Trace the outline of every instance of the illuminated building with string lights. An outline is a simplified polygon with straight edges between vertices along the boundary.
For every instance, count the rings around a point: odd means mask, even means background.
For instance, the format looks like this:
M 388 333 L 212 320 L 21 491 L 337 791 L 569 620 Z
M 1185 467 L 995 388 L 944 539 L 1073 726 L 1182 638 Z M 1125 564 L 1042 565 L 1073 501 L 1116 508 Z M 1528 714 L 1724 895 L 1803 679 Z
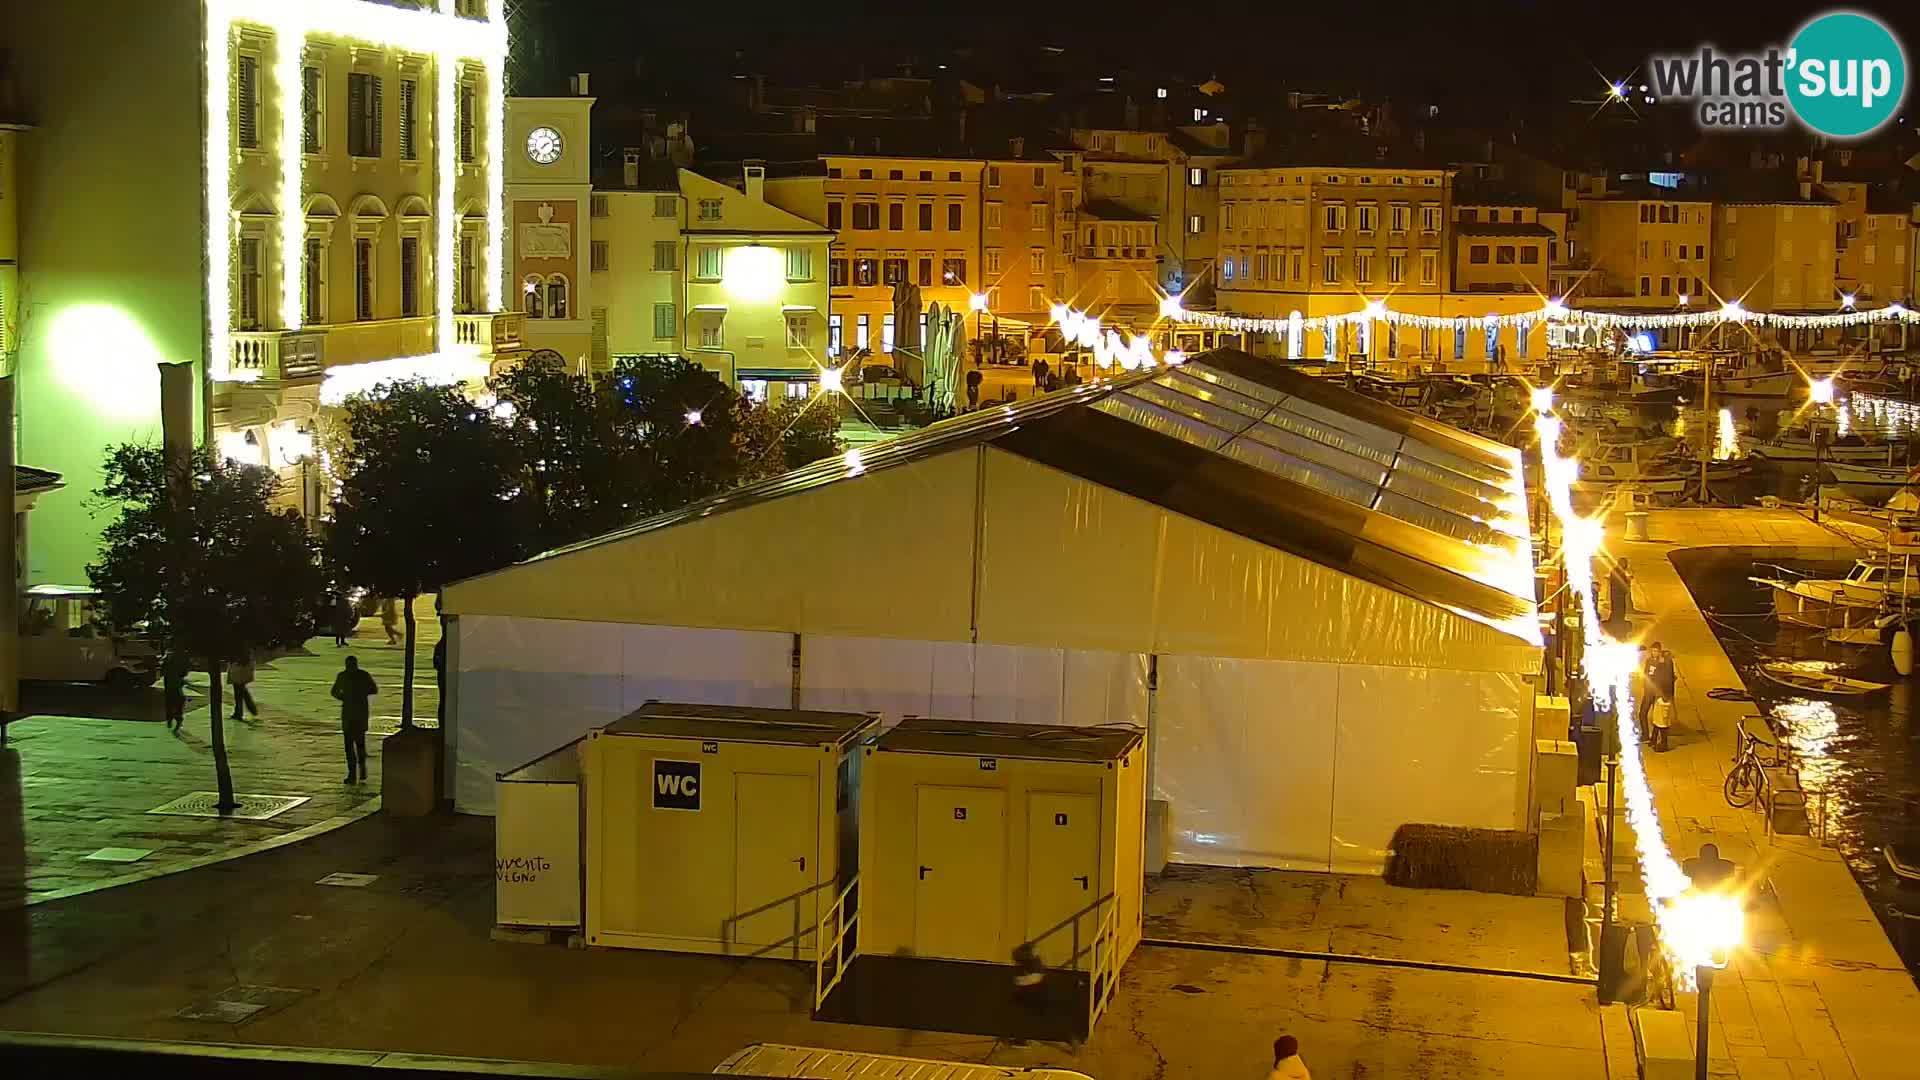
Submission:
M 1549 230 L 1535 222 L 1523 237 L 1487 235 L 1465 243 L 1465 261 L 1476 276 L 1456 275 L 1452 211 L 1454 170 L 1370 158 L 1342 164 L 1272 161 L 1230 166 L 1220 170 L 1218 301 L 1220 309 L 1292 325 L 1250 330 L 1248 346 L 1258 354 L 1290 359 L 1330 359 L 1363 363 L 1419 363 L 1438 369 L 1482 370 L 1496 356 L 1518 360 L 1544 353 L 1544 321 L 1515 321 L 1548 300 L 1542 289 L 1529 288 L 1517 250 L 1524 245 L 1544 254 Z M 1377 306 L 1415 317 L 1419 322 L 1376 324 L 1371 318 L 1350 318 Z
M 97 485 L 106 448 L 160 435 L 159 362 L 193 365 L 195 435 L 229 457 L 278 469 L 285 503 L 314 515 L 322 507 L 322 465 L 313 460 L 319 410 L 382 379 L 407 376 L 470 383 L 519 351 L 520 316 L 504 300 L 504 78 L 508 34 L 501 0 L 445 0 L 405 7 L 359 0 L 171 0 L 143 3 L 26 5 L 13 28 L 22 101 L 39 123 L 21 145 L 20 449 L 88 491 Z M 99 524 L 79 503 L 49 508 L 37 525 L 32 580 L 79 580 L 97 545 Z

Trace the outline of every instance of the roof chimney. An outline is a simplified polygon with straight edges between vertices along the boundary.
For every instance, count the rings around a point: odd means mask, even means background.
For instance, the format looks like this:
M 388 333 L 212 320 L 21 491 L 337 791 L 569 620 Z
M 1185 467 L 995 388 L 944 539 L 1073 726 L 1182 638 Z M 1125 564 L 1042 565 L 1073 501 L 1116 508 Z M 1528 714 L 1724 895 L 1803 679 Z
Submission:
M 748 198 L 757 201 L 764 201 L 765 164 L 763 160 L 750 160 L 744 164 L 744 191 Z
M 1024 154 L 1024 145 L 1025 141 L 1024 137 L 1018 136 L 1014 136 L 1009 139 L 1009 145 L 1011 156 L 1017 160 L 1023 158 Z
M 628 149 L 623 152 L 623 164 L 622 179 L 624 188 L 637 189 L 640 183 L 641 159 L 642 155 L 638 149 Z
M 586 72 L 580 72 L 569 78 L 571 93 L 575 96 L 591 96 L 590 85 L 590 74 Z

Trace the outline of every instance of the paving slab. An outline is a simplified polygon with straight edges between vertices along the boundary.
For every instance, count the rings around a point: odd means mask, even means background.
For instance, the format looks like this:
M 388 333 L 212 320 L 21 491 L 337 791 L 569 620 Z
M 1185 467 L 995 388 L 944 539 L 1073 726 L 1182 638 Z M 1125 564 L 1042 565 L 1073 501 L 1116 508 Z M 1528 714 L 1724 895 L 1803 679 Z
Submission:
M 1085 1045 L 1010 1045 L 995 1039 L 816 1022 L 808 1018 L 813 975 L 810 965 L 628 950 L 582 950 L 492 941 L 492 822 L 474 818 L 393 819 L 378 815 L 293 845 L 142 883 L 18 909 L 0 927 L 0 963 L 0 1011 L 0 1028 L 146 1038 L 375 1049 L 704 1072 L 749 1042 L 775 1041 L 943 1059 L 1065 1066 L 1105 1080 L 1160 1080 L 1261 1074 L 1267 1067 L 1270 1042 L 1282 1030 L 1299 1036 L 1317 1076 L 1607 1077 L 1598 1009 L 1589 988 L 1517 978 L 1143 947 L 1124 969 L 1111 1010 Z M 184 1019 L 180 1011 L 242 987 L 279 988 L 272 1007 L 231 1023 Z M 314 883 L 331 872 L 376 875 L 365 888 L 335 888 Z
M 403 648 L 387 644 L 377 619 L 366 619 L 344 650 L 318 637 L 299 650 L 260 661 L 253 690 L 261 713 L 223 725 L 236 792 L 302 797 L 308 801 L 264 821 L 152 815 L 151 810 L 181 796 L 216 790 L 204 674 L 190 678 L 187 719 L 180 732 L 167 731 L 159 688 L 123 694 L 92 686 L 27 685 L 22 688 L 23 717 L 7 725 L 7 747 L 0 751 L 0 908 L 42 901 L 193 866 L 370 813 L 379 792 L 379 753 L 370 746 L 371 780 L 346 786 L 337 705 L 328 692 L 345 654 L 354 654 L 381 686 L 369 735 L 377 740 L 398 727 Z M 439 629 L 429 602 L 418 620 L 415 715 L 431 726 L 438 702 L 430 659 Z M 109 847 L 149 852 L 131 865 L 92 857 Z

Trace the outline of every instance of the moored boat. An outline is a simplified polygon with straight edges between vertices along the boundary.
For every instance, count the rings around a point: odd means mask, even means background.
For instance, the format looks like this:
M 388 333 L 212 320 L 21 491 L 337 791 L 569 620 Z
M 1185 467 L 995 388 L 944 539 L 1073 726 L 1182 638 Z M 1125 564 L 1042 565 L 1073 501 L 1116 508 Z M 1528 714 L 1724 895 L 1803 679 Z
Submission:
M 1759 669 L 1762 675 L 1774 683 L 1804 693 L 1820 696 L 1857 696 L 1888 690 L 1889 684 L 1872 682 L 1843 675 L 1829 669 L 1822 661 L 1775 661 L 1762 664 Z

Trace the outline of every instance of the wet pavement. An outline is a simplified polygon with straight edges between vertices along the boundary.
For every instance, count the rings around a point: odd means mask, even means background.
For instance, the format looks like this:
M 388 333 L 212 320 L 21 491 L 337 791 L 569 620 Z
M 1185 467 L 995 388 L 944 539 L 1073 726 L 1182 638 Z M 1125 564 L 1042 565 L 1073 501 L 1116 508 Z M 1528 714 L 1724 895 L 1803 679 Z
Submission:
M 356 655 L 380 685 L 371 732 L 376 738 L 397 728 L 403 649 L 387 644 L 378 620 L 367 619 L 344 650 L 329 638 L 315 638 L 301 651 L 259 662 L 253 691 L 261 713 L 224 726 L 236 793 L 282 796 L 304 801 L 264 821 L 163 815 L 148 812 L 177 798 L 216 789 L 203 673 L 190 679 L 187 719 L 180 733 L 167 731 L 159 688 L 123 693 L 92 686 L 23 685 L 23 718 L 8 725 L 8 746 L 0 752 L 0 909 L 198 864 L 340 823 L 377 806 L 379 771 L 377 743 L 370 748 L 371 781 L 348 787 L 332 680 L 347 652 Z M 438 701 L 430 659 L 438 624 L 426 617 L 419 622 L 415 715 L 430 724 Z M 225 709 L 232 699 L 223 686 Z
M 303 842 L 186 873 L 16 910 L 0 930 L 0 1028 L 150 1038 L 392 1050 L 703 1072 L 748 1043 L 770 1041 L 950 1060 L 1061 1065 L 1106 1080 L 1161 1080 L 1262 1074 L 1276 1034 L 1294 1033 L 1317 1077 L 1607 1077 L 1600 1018 L 1590 987 L 1436 971 L 1142 946 L 1124 968 L 1112 1007 L 1087 1042 L 1011 1045 L 995 1038 L 818 1022 L 808 1017 L 814 978 L 811 964 L 635 951 L 492 942 L 492 821 L 479 817 L 398 819 L 377 815 Z M 1232 870 L 1215 882 L 1188 879 L 1183 871 L 1174 901 L 1194 912 L 1229 910 L 1246 892 Z M 1397 905 L 1376 906 L 1381 936 L 1420 937 L 1434 897 L 1423 891 L 1404 892 Z M 332 872 L 373 875 L 362 888 L 316 884 Z M 262 1006 L 242 1018 L 187 1019 L 251 1005 Z M 1488 898 L 1461 894 L 1447 899 L 1462 906 Z

